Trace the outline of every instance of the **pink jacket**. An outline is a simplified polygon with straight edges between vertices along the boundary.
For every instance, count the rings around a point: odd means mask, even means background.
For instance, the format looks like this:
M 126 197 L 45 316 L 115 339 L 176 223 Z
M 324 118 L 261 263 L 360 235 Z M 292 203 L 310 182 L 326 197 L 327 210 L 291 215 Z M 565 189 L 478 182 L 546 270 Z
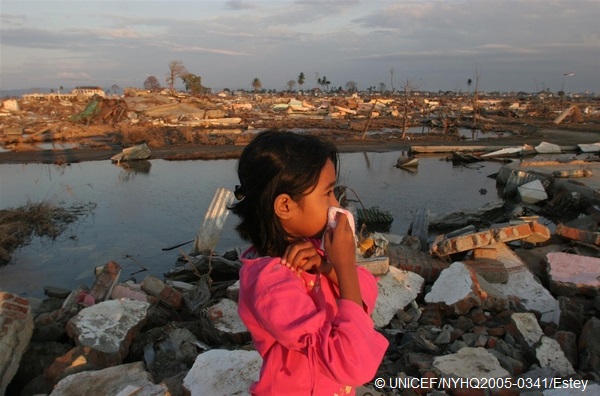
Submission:
M 354 386 L 360 386 L 373 378 L 388 346 L 388 341 L 375 330 L 370 315 L 373 310 L 377 296 L 377 285 L 373 276 L 362 267 L 357 267 L 364 308 L 349 300 L 337 300 L 338 288 L 323 275 L 303 273 L 300 278 L 281 263 L 279 258 L 266 257 L 250 258 L 255 252 L 251 249 L 243 254 L 240 275 L 240 290 L 238 312 L 252 335 L 256 349 L 264 359 L 259 380 L 251 385 L 250 392 L 254 395 L 355 395 Z

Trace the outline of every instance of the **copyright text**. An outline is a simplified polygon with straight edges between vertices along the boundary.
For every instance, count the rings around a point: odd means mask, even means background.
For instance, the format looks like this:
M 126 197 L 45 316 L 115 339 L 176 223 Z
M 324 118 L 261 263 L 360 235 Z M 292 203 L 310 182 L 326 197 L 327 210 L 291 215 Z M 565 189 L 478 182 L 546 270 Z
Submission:
M 422 378 L 406 377 L 393 377 L 385 378 L 379 377 L 374 380 L 374 384 L 377 389 L 482 389 L 507 389 L 511 388 L 526 389 L 580 389 L 583 393 L 586 389 L 588 384 L 588 380 L 583 380 L 556 378 L 520 378 L 516 379 L 512 378 L 446 378 L 426 377 Z

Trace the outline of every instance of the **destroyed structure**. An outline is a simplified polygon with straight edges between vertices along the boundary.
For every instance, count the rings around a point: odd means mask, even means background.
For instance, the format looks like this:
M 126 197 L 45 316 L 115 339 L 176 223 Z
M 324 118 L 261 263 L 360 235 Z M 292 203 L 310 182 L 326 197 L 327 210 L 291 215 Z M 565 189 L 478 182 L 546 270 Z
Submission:
M 404 142 L 426 141 L 432 137 L 443 142 L 460 142 L 459 128 L 476 129 L 482 133 L 502 133 L 504 137 L 529 138 L 532 127 L 553 127 L 559 124 L 568 129 L 585 130 L 583 120 L 597 122 L 600 116 L 600 105 L 595 97 L 572 98 L 566 110 L 562 110 L 563 103 L 560 97 L 549 97 L 548 94 L 492 97 L 480 93 L 477 101 L 469 94 L 438 94 L 416 92 L 407 97 L 398 93 L 386 96 L 374 92 L 363 95 L 337 96 L 297 96 L 286 94 L 265 94 L 193 96 L 185 93 L 168 91 L 154 92 L 126 87 L 123 95 L 105 95 L 88 86 L 84 91 L 66 95 L 59 94 L 27 95 L 21 98 L 3 100 L 0 110 L 0 143 L 5 149 L 19 151 L 36 150 L 39 143 L 69 143 L 73 149 L 102 149 L 108 151 L 117 146 L 124 148 L 145 143 L 151 148 L 200 144 L 204 145 L 245 144 L 251 136 L 243 132 L 268 128 L 315 130 L 328 135 L 339 142 L 395 139 Z
M 377 376 L 385 382 L 372 381 L 356 391 L 358 395 L 427 394 L 532 394 L 557 395 L 567 391 L 600 393 L 600 210 L 600 163 L 596 160 L 600 141 L 566 147 L 545 142 L 495 150 L 438 148 L 449 153 L 448 161 L 469 163 L 488 158 L 507 161 L 496 177 L 504 202 L 501 206 L 432 217 L 426 207 L 414 214 L 409 236 L 369 233 L 358 240 L 357 261 L 378 277 L 379 297 L 372 318 L 377 328 L 391 343 Z M 18 388 L 22 395 L 47 394 L 54 396 L 71 394 L 172 395 L 246 394 L 250 383 L 256 379 L 262 362 L 252 345 L 249 333 L 237 314 L 239 251 L 215 255 L 200 242 L 215 239 L 198 235 L 191 253 L 178 255 L 175 267 L 161 278 L 147 275 L 140 282 L 122 279 L 120 265 L 113 261 L 96 270 L 96 283 L 72 291 L 47 287 L 45 301 L 29 300 L 7 292 L 0 292 L 1 333 L 0 392 Z M 223 125 L 230 122 L 246 129 L 270 117 L 284 119 L 319 117 L 324 124 L 336 114 L 351 123 L 362 114 L 364 122 L 374 118 L 375 109 L 394 118 L 397 102 L 360 101 L 351 97 L 341 106 L 337 99 L 297 100 L 275 98 L 254 103 L 233 100 L 200 108 L 196 99 L 175 103 L 170 96 L 136 91 L 119 100 L 96 98 L 71 114 L 91 126 L 100 119 L 129 124 L 156 123 L 163 126 L 214 127 L 213 120 Z M 50 127 L 60 134 L 66 124 L 59 122 L 42 127 L 38 121 L 15 119 L 11 109 L 10 121 L 29 136 L 46 135 Z M 430 379 L 494 379 L 494 390 L 486 391 L 422 381 Z M 565 161 L 538 161 L 527 155 L 568 150 L 586 157 Z M 221 220 L 226 214 L 218 203 L 227 203 L 232 192 L 222 191 L 215 195 L 215 208 Z M 419 386 L 409 390 L 396 387 L 390 380 L 418 380 Z M 412 155 L 428 149 L 413 145 Z M 524 117 L 530 109 L 514 113 L 516 117 Z M 456 108 L 453 119 L 464 123 Z M 206 228 L 219 230 L 218 222 Z

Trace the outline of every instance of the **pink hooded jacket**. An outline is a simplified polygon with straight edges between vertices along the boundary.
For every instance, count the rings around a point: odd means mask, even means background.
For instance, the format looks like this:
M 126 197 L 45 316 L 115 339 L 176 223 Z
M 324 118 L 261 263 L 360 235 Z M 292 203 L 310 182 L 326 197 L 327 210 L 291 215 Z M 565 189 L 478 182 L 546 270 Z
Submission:
M 370 317 L 377 297 L 377 286 L 375 278 L 364 268 L 357 267 L 364 308 L 349 300 L 338 300 L 338 288 L 323 275 L 304 273 L 299 277 L 285 266 L 280 264 L 280 258 L 265 257 L 251 258 L 256 252 L 251 248 L 242 255 L 242 267 L 240 271 L 240 290 L 238 312 L 251 333 L 256 349 L 264 360 L 259 380 L 251 385 L 250 392 L 254 395 L 355 395 L 355 388 L 373 379 L 389 343 L 384 336 L 377 332 Z

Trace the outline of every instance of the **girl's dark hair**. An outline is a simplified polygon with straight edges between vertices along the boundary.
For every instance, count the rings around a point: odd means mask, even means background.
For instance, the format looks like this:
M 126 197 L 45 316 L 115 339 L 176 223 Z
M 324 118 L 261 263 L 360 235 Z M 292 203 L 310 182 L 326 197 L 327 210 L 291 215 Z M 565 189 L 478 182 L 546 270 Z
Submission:
M 229 208 L 242 220 L 235 228 L 243 239 L 252 243 L 260 255 L 280 256 L 284 253 L 290 237 L 284 230 L 275 214 L 274 203 L 276 197 L 284 193 L 289 194 L 292 199 L 299 201 L 307 190 L 316 187 L 322 170 L 328 160 L 332 160 L 337 174 L 338 166 L 338 152 L 334 145 L 314 136 L 274 130 L 269 130 L 260 133 L 245 147 L 238 161 L 237 169 L 240 185 L 236 187 L 236 198 L 240 200 Z

